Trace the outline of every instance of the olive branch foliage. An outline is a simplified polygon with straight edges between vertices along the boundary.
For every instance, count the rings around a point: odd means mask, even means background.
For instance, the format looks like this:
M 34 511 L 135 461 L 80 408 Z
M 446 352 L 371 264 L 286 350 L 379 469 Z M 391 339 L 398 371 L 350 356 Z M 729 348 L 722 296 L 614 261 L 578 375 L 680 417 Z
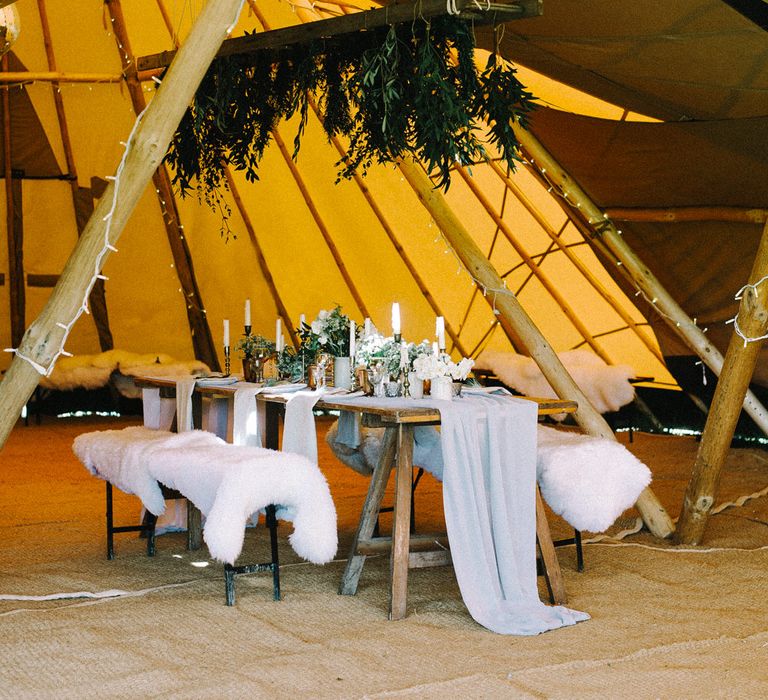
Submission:
M 194 189 L 212 206 L 221 206 L 220 190 L 226 164 L 244 172 L 248 181 L 259 180 L 259 163 L 278 123 L 298 115 L 293 157 L 298 155 L 313 95 L 317 98 L 319 116 L 328 137 L 344 136 L 349 144 L 345 157 L 338 161 L 339 179 L 365 173 L 375 163 L 390 163 L 409 154 L 420 160 L 440 188 L 448 190 L 453 163 L 470 164 L 486 156 L 485 143 L 491 143 L 514 170 L 519 145 L 511 125 L 515 119 L 525 126 L 526 116 L 534 106 L 533 97 L 518 80 L 514 67 L 493 52 L 484 70 L 478 71 L 474 59 L 474 39 L 470 22 L 449 15 L 324 39 L 280 49 L 215 58 L 175 134 L 165 159 L 174 169 L 174 184 L 184 196 Z

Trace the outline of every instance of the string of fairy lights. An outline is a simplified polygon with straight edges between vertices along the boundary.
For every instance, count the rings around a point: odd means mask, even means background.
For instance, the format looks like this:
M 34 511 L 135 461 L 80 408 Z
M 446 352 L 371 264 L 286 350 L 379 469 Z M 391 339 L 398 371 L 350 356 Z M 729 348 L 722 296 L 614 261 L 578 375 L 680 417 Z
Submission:
M 113 216 L 117 207 L 120 179 L 136 132 L 143 118 L 144 110 L 137 117 L 127 141 L 120 144 L 124 147 L 123 154 L 114 176 L 107 176 L 106 179 L 113 181 L 112 198 L 110 209 L 103 218 L 105 225 L 103 237 L 103 244 L 94 261 L 94 272 L 90 281 L 87 285 L 81 302 L 74 316 L 66 323 L 58 321 L 54 324 L 64 331 L 58 349 L 53 353 L 48 367 L 44 367 L 28 356 L 20 352 L 18 348 L 6 348 L 5 351 L 14 353 L 17 357 L 27 362 L 41 375 L 48 376 L 51 372 L 60 356 L 73 356 L 63 348 L 72 329 L 83 313 L 89 314 L 88 301 L 91 292 L 97 280 L 107 281 L 108 277 L 102 274 L 103 261 L 110 252 L 117 252 L 117 248 L 111 244 L 110 237 Z

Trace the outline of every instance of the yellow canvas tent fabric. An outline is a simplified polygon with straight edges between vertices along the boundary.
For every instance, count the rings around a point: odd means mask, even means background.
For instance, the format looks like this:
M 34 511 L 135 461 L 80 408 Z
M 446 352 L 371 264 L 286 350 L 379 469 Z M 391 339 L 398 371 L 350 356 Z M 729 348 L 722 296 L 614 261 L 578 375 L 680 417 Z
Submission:
M 387 332 L 391 302 L 401 302 L 405 335 L 410 341 L 432 338 L 436 308 L 459 335 L 460 352 L 475 354 L 485 347 L 509 349 L 490 306 L 451 253 L 432 220 L 395 167 L 374 168 L 361 186 L 352 180 L 335 184 L 339 151 L 328 144 L 317 120 L 311 119 L 295 166 L 274 142 L 265 153 L 258 183 L 248 185 L 238 173 L 233 174 L 234 191 L 226 196 L 232 213 L 228 220 L 191 197 L 177 203 L 199 296 L 220 354 L 222 319 L 240 326 L 244 298 L 253 300 L 253 330 L 271 337 L 280 304 L 295 324 L 302 313 L 311 319 L 319 309 L 339 304 L 361 323 L 366 315 Z M 582 236 L 547 189 L 522 166 L 511 178 L 534 206 L 536 217 L 512 195 L 502 174 L 480 165 L 473 167 L 470 184 L 456 175 L 446 198 L 556 350 L 584 346 L 584 338 L 544 286 L 549 281 L 588 328 L 590 336 L 612 362 L 631 364 L 638 373 L 669 382 L 669 374 L 619 315 L 579 272 L 546 231 L 553 232 L 588 268 L 637 323 L 646 324 L 642 314 L 599 263 Z M 189 301 L 180 285 L 163 224 L 169 205 L 148 189 L 104 271 L 110 329 L 115 347 L 137 352 L 162 352 L 181 358 L 193 356 L 187 319 Z M 81 187 L 114 173 L 136 114 L 123 84 L 32 82 L 8 87 L 28 95 L 63 173 L 69 170 Z M 117 41 L 108 4 L 77 0 L 68 4 L 44 3 L 56 67 L 62 73 L 120 74 L 126 51 L 133 57 L 173 48 L 175 34 L 182 38 L 196 4 L 135 0 L 123 6 L 130 47 Z M 78 235 L 69 184 L 23 180 L 24 275 L 55 275 L 60 271 Z M 283 26 L 341 11 L 336 7 L 266 1 L 247 4 L 234 35 Z M 22 31 L 13 53 L 31 72 L 51 69 L 44 50 L 46 29 L 37 6 L 21 6 Z M 91 319 L 85 315 L 74 328 L 65 348 L 72 353 L 97 353 L 100 344 Z M 9 274 L 0 290 L 0 340 L 9 348 Z M 36 317 L 51 289 L 26 286 L 26 322 Z M 545 17 L 522 21 L 521 26 L 535 28 L 561 15 L 572 3 L 550 0 Z M 513 38 L 518 22 L 507 24 L 502 46 L 511 59 L 517 59 Z M 613 30 L 633 22 L 640 10 L 624 17 L 612 12 Z M 68 137 L 56 112 L 54 93 L 61 96 Z M 639 100 L 627 100 L 612 112 L 647 107 Z M 284 142 L 291 144 L 295 124 L 278 128 Z M 5 237 L 0 245 L 0 265 L 10 270 Z M 522 259 L 527 256 L 541 267 L 541 275 L 534 276 Z M 150 100 L 156 85 L 148 80 L 142 87 Z M 596 3 L 586 3 L 583 10 L 597 12 Z M 709 8 L 719 3 L 689 3 Z M 5 368 L 11 356 L 0 358 Z

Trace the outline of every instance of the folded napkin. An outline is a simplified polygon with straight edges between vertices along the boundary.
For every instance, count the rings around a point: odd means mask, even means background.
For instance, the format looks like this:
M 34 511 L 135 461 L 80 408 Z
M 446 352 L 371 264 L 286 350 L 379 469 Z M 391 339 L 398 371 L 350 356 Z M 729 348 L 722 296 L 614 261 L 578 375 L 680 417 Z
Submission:
M 263 388 L 251 385 L 235 389 L 233 401 L 233 427 L 232 442 L 237 445 L 246 445 L 262 447 L 262 436 L 265 430 L 266 413 L 263 406 L 256 400 L 256 396 L 263 391 Z
M 186 377 L 176 380 L 176 401 L 177 433 L 185 432 L 193 429 L 192 396 L 197 378 L 191 377 Z
M 312 409 L 326 391 L 320 390 L 315 391 L 297 391 L 290 396 L 286 405 L 282 445 L 282 450 L 305 456 L 312 462 L 318 464 L 318 455 L 315 422 Z
M 170 430 L 176 410 L 176 405 L 174 399 L 165 399 L 160 397 L 160 389 L 156 387 L 142 388 L 143 418 L 143 423 L 145 427 L 158 430 Z

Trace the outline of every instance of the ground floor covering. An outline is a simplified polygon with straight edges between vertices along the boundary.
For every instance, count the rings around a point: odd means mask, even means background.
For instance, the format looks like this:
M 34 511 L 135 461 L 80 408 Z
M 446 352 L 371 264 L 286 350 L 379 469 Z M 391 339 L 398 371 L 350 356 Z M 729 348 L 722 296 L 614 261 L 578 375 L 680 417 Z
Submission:
M 558 550 L 572 606 L 591 613 L 591 621 L 531 638 L 498 636 L 476 625 L 466 612 L 450 567 L 412 570 L 409 585 L 409 617 L 398 622 L 387 622 L 387 557 L 368 560 L 356 597 L 336 595 L 347 551 L 368 481 L 340 464 L 323 448 L 320 464 L 330 483 L 339 516 L 340 544 L 338 560 L 322 568 L 299 561 L 285 540 L 291 525 L 281 525 L 283 601 L 272 602 L 270 576 L 257 574 L 237 579 L 237 606 L 225 608 L 221 565 L 207 562 L 207 552 L 187 553 L 182 533 L 159 537 L 157 557 L 147 559 L 142 541 L 132 534 L 118 536 L 116 560 L 104 557 L 104 484 L 90 476 L 70 452 L 73 437 L 83 431 L 134 424 L 133 419 L 45 419 L 42 425 L 17 426 L 0 456 L 0 697 L 120 697 L 421 698 L 760 697 L 768 693 L 768 454 L 756 449 L 731 450 L 718 497 L 719 503 L 755 496 L 712 517 L 703 547 L 675 547 L 642 532 L 586 545 L 586 571 L 577 573 L 572 547 Z M 695 439 L 636 435 L 630 448 L 653 469 L 654 490 L 673 516 L 677 516 L 697 446 Z M 417 527 L 428 532 L 442 527 L 440 485 L 426 476 L 416 495 Z M 268 555 L 264 528 L 248 530 L 242 561 L 263 561 Z M 19 597 L 112 590 L 126 593 L 117 597 L 34 600 Z M 136 520 L 139 510 L 136 499 L 118 493 L 115 510 L 120 521 Z M 635 513 L 627 512 L 614 530 L 632 529 Z M 568 530 L 553 517 L 553 524 L 563 535 Z

